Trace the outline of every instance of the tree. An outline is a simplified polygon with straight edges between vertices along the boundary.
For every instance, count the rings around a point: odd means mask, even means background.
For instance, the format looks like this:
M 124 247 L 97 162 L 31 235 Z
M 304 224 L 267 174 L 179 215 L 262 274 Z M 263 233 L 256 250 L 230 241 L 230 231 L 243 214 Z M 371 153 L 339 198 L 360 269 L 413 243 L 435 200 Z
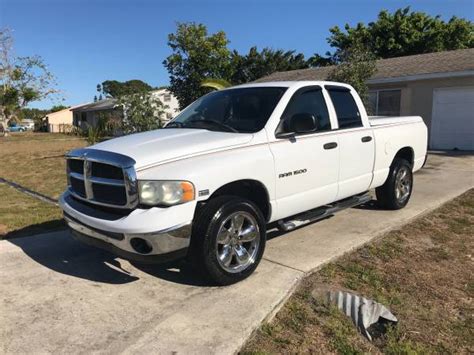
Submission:
M 102 83 L 97 85 L 97 90 L 100 94 L 100 97 L 103 93 L 106 97 L 119 98 L 125 95 L 133 94 L 137 93 L 146 92 L 153 90 L 153 87 L 146 83 L 140 80 L 134 80 L 121 82 L 114 80 L 107 80 Z
M 40 120 L 49 113 L 50 113 L 50 110 L 45 110 L 34 108 L 24 108 L 18 113 L 18 117 L 20 120 L 27 119 L 32 119 L 36 121 Z
M 286 71 L 307 68 L 308 64 L 304 57 L 304 55 L 300 53 L 296 54 L 295 51 L 274 50 L 269 48 L 263 48 L 263 50 L 259 52 L 256 47 L 252 47 L 246 55 L 241 55 L 235 51 L 232 54 L 232 69 L 231 82 L 238 84 L 250 82 L 278 71 Z
M 124 133 L 128 134 L 145 131 L 156 129 L 161 127 L 161 123 L 160 119 L 164 112 L 165 107 L 162 103 L 156 96 L 149 92 L 142 92 L 144 93 L 139 93 L 122 96 L 118 101 L 118 105 L 123 107 L 123 113 L 122 128 Z
M 292 51 L 275 50 L 268 48 L 258 51 L 257 47 L 252 47 L 247 54 L 241 55 L 236 51 L 230 52 L 227 46 L 229 42 L 224 32 L 220 31 L 214 34 L 208 34 L 206 26 L 202 24 L 190 23 L 179 23 L 176 32 L 170 35 L 168 44 L 174 52 L 163 63 L 168 70 L 171 84 L 170 89 L 179 100 L 181 109 L 199 97 L 207 93 L 209 88 L 222 89 L 229 83 L 238 84 L 249 82 L 277 71 L 284 71 L 305 68 L 309 67 L 303 55 Z M 223 81 L 227 84 L 222 86 Z
M 324 63 L 335 64 L 342 52 L 357 45 L 362 44 L 378 58 L 387 58 L 442 51 L 474 47 L 474 24 L 469 20 L 453 17 L 447 23 L 438 16 L 433 17 L 425 13 L 410 11 L 410 7 L 396 10 L 393 14 L 385 10 L 380 12 L 376 21 L 368 24 L 359 23 L 353 28 L 347 23 L 342 31 L 337 25 L 330 29 L 331 34 L 327 42 L 336 50 L 332 53 L 326 53 L 327 57 L 325 58 L 317 54 L 310 59 L 313 65 Z
M 60 93 L 56 88 L 55 76 L 49 71 L 41 56 L 15 57 L 12 52 L 13 44 L 13 40 L 11 33 L 8 29 L 0 29 L 0 124 L 6 126 L 11 119 L 17 118 L 23 108 L 25 108 L 29 103 L 51 97 L 56 96 Z
M 71 106 L 60 105 L 56 105 L 52 107 L 51 106 L 50 112 L 56 112 L 66 109 L 67 109 Z
M 366 81 L 376 72 L 375 60 L 375 56 L 366 48 L 361 43 L 338 53 L 338 58 L 339 64 L 335 66 L 328 76 L 328 80 L 346 83 L 354 87 L 354 88 L 359 94 L 366 107 L 370 107 L 368 104 L 368 88 Z
M 168 35 L 168 43 L 173 53 L 165 59 L 163 63 L 169 72 L 170 78 L 170 89 L 177 98 L 182 109 L 198 98 L 207 93 L 210 90 L 201 86 L 202 81 L 207 78 L 229 79 L 231 71 L 230 58 L 231 54 L 227 46 L 229 42 L 223 30 L 213 34 L 209 34 L 205 25 L 193 23 L 178 23 L 176 32 Z

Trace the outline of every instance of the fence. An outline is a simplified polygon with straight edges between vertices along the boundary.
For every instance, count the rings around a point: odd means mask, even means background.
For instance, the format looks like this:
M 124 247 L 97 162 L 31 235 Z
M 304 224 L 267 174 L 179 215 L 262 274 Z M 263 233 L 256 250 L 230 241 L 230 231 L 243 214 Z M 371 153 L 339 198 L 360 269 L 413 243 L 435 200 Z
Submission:
M 49 124 L 48 127 L 48 131 L 52 133 L 72 133 L 74 129 L 74 126 L 70 124 Z

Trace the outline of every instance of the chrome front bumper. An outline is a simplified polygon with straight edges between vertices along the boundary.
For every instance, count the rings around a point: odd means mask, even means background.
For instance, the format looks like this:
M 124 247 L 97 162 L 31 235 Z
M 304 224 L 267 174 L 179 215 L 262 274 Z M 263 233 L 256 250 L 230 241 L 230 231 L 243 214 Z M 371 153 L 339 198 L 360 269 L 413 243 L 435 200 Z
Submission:
M 144 262 L 165 262 L 185 256 L 190 243 L 192 223 L 187 223 L 156 232 L 140 234 L 113 233 L 88 226 L 65 213 L 64 218 L 72 233 L 76 239 L 86 243 L 109 251 L 121 257 L 132 260 Z

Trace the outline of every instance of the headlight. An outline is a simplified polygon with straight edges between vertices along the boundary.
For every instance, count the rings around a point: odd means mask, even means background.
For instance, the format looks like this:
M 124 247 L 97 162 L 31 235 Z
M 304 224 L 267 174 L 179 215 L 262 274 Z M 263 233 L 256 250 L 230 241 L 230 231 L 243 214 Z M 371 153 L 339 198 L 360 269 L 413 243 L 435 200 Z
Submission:
M 145 181 L 139 181 L 139 189 L 140 203 L 153 206 L 158 205 L 163 205 L 170 206 L 194 200 L 195 195 L 193 184 L 187 181 Z

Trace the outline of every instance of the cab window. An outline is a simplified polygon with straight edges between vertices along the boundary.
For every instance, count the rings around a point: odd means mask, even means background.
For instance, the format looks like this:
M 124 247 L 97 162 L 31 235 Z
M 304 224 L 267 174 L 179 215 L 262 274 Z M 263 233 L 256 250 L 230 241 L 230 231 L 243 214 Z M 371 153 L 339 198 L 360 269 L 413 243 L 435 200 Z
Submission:
M 337 117 L 339 126 L 339 129 L 346 129 L 350 128 L 363 127 L 360 113 L 357 105 L 349 89 L 342 87 L 326 87 L 336 112 Z
M 282 132 L 287 132 L 287 129 L 284 123 L 288 121 L 293 116 L 296 114 L 311 114 L 316 118 L 317 126 L 316 132 L 331 130 L 331 126 L 328 111 L 321 88 L 319 87 L 313 87 L 311 88 L 303 88 L 296 92 L 290 101 L 282 117 L 282 126 L 279 130 Z

